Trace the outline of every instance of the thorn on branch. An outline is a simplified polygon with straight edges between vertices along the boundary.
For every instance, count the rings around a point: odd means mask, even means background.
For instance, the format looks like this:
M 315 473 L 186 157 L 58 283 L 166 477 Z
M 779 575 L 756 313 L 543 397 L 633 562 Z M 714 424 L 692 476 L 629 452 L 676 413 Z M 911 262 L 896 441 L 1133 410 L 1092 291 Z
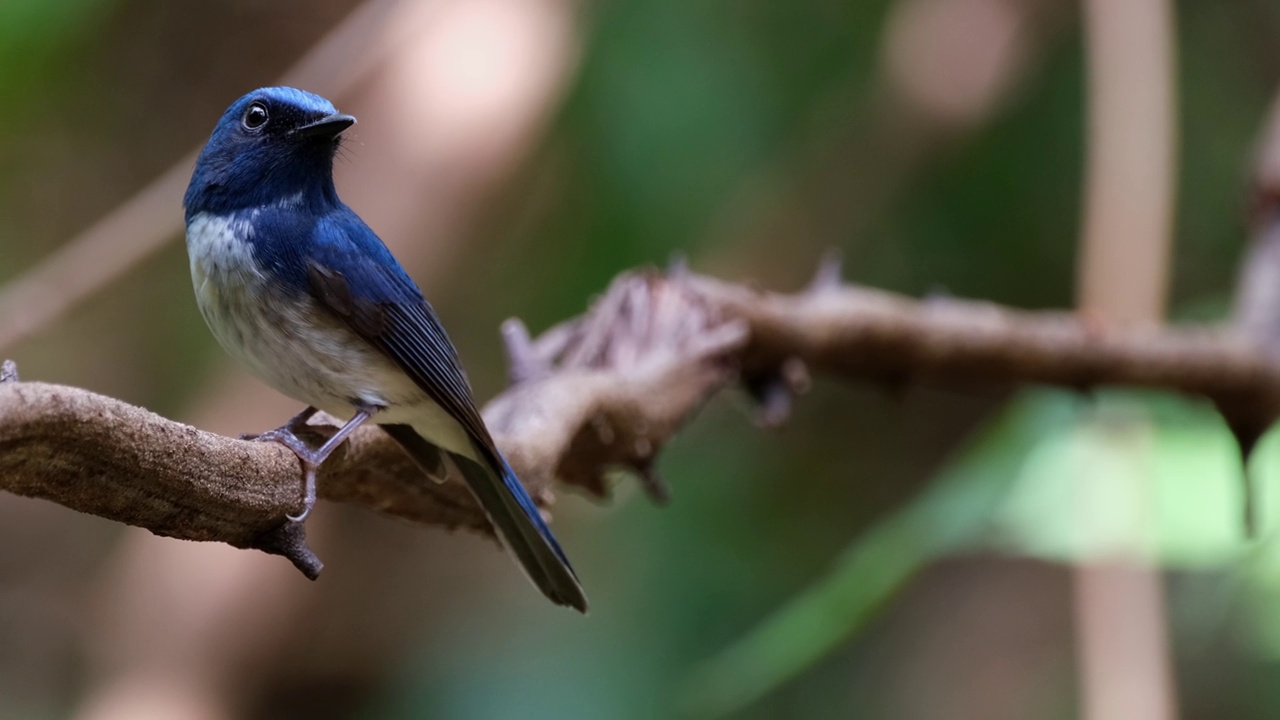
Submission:
M 945 285 L 935 284 L 928 291 L 922 299 L 922 303 L 927 305 L 934 304 L 944 304 L 956 298 Z
M 796 357 L 791 357 L 783 363 L 781 370 L 782 376 L 787 384 L 795 394 L 803 394 L 808 392 L 811 386 L 811 379 L 805 362 Z
M 13 360 L 7 359 L 0 363 L 0 383 L 18 382 L 19 378 L 16 364 Z
M 792 411 L 793 397 L 790 388 L 782 381 L 778 375 L 773 375 L 762 381 L 748 385 L 748 390 L 758 405 L 754 418 L 756 424 L 761 427 L 773 428 L 779 426 L 789 418 Z
M 529 331 L 523 322 L 517 318 L 510 318 L 501 324 L 501 333 L 508 356 L 508 377 L 512 385 L 518 385 L 545 377 L 550 373 L 550 368 L 538 358 Z
M 808 391 L 811 381 L 808 371 L 803 361 L 793 357 L 785 361 L 778 367 L 767 373 L 748 380 L 745 387 L 759 406 L 754 420 L 758 426 L 769 428 L 777 427 L 790 418 L 794 397 Z
M 545 331 L 532 341 L 532 354 L 538 364 L 551 369 L 554 364 L 565 352 L 578 335 L 581 324 L 581 318 L 576 318 L 559 323 Z
M 673 253 L 667 267 L 666 277 L 673 282 L 679 282 L 689 277 L 690 273 L 687 257 L 683 253 L 677 252 Z
M 253 543 L 253 547 L 267 553 L 283 556 L 291 561 L 295 567 L 311 580 L 317 580 L 324 564 L 309 547 L 306 541 L 304 524 L 300 522 L 286 521 L 258 537 Z
M 652 457 L 650 459 L 637 463 L 634 468 L 641 482 L 643 488 L 651 501 L 660 506 L 667 506 L 671 500 L 671 492 L 669 486 L 656 471 Z
M 1249 463 L 1252 453 L 1261 437 L 1269 428 L 1273 422 L 1275 413 L 1269 410 L 1260 410 L 1246 399 L 1225 400 L 1219 399 L 1215 403 L 1237 443 L 1240 454 L 1243 477 L 1243 494 L 1242 517 L 1246 538 L 1253 539 L 1257 537 L 1259 521 L 1252 475 L 1249 468 Z
M 691 341 L 691 354 L 702 360 L 715 360 L 741 350 L 746 344 L 750 335 L 750 326 L 743 320 L 732 320 L 715 327 L 701 336 Z
M 824 254 L 818 265 L 817 270 L 808 288 L 807 293 L 813 295 L 819 295 L 839 288 L 842 281 L 842 253 L 836 249 L 829 249 Z

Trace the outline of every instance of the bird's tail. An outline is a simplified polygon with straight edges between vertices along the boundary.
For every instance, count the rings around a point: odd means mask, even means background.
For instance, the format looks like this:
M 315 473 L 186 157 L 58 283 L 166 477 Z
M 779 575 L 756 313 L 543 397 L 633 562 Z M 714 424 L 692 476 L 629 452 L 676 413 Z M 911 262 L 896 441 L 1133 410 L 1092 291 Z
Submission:
M 550 530 L 542 519 L 540 512 L 506 461 L 499 456 L 504 472 L 500 478 L 487 466 L 469 458 L 454 454 L 452 458 L 503 541 L 513 553 L 526 573 L 540 590 L 555 603 L 572 607 L 584 613 L 587 609 L 587 600 L 577 577 L 564 553 Z
M 456 453 L 448 453 L 502 540 L 515 556 L 524 571 L 538 588 L 555 603 L 572 607 L 584 613 L 587 609 L 587 600 L 579 581 L 563 551 L 542 518 L 540 512 L 505 459 L 498 453 L 497 458 L 503 471 L 500 477 L 488 464 Z M 395 426 L 392 436 L 424 469 L 439 465 L 441 451 L 407 426 Z M 390 431 L 392 426 L 382 426 Z

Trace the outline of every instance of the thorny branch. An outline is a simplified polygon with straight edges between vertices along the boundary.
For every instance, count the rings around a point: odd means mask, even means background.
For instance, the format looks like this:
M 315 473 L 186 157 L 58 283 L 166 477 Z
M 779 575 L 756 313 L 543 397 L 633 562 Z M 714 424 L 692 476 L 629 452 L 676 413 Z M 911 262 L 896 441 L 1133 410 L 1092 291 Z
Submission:
M 1280 363 L 1226 328 L 1109 328 L 1074 314 L 1015 311 L 988 303 L 943 299 L 916 300 L 840 282 L 838 262 L 827 260 L 808 289 L 791 295 L 768 292 L 697 275 L 678 265 L 665 274 L 649 270 L 622 273 L 586 313 L 533 338 L 517 319 L 503 325 L 512 385 L 483 409 L 496 440 L 533 495 L 545 507 L 553 502 L 552 479 L 606 497 L 606 473 L 619 468 L 634 470 L 653 499 L 664 503 L 670 493 L 653 468 L 659 450 L 706 400 L 737 381 L 759 402 L 761 424 L 781 423 L 811 373 L 899 385 L 918 382 L 956 386 L 1044 383 L 1084 389 L 1104 384 L 1170 389 L 1214 401 L 1246 449 L 1280 413 Z M 18 381 L 12 363 L 5 363 L 0 382 L 0 488 L 180 538 L 217 541 L 283 555 L 314 579 L 322 565 L 307 547 L 301 526 L 284 520 L 298 506 L 300 471 L 292 454 L 278 446 L 226 438 L 168 420 L 137 407 L 76 388 Z M 428 482 L 382 431 L 369 427 L 357 433 L 325 463 L 318 478 L 321 498 L 362 505 L 421 523 L 489 532 L 487 522 L 460 482 Z M 334 428 L 315 425 L 317 441 Z

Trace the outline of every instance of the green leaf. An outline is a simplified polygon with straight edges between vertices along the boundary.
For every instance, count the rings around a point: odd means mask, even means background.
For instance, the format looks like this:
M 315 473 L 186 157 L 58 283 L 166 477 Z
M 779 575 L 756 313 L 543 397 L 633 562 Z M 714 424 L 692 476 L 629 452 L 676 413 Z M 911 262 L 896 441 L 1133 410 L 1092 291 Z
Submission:
M 1238 560 L 1247 547 L 1243 540 L 1243 479 L 1238 450 L 1228 429 L 1211 407 L 1202 402 L 1148 393 L 1109 391 L 1098 394 L 1097 402 L 1066 427 L 1046 435 L 1026 458 L 1012 493 L 995 518 L 990 546 L 1000 550 L 1064 562 L 1072 562 L 1118 556 L 1150 558 L 1167 567 L 1194 568 L 1218 566 Z

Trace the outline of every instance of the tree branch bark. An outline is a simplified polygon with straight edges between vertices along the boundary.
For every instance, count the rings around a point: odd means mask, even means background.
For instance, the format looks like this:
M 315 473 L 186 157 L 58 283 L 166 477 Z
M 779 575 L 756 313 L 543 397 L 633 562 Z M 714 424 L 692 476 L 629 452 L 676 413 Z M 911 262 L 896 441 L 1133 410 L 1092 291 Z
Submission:
M 1228 330 L 1211 327 L 1110 328 L 1071 313 L 1017 311 L 988 303 L 941 298 L 916 301 L 887 292 L 842 284 L 836 261 L 827 261 L 810 287 L 796 294 L 772 293 L 689 273 L 684 267 L 623 273 L 586 313 L 532 339 L 518 320 L 503 325 L 513 384 L 483 409 L 496 440 L 539 504 L 551 504 L 553 478 L 604 497 L 608 471 L 631 468 L 659 502 L 668 492 L 653 470 L 655 455 L 702 403 L 730 383 L 739 382 L 760 402 L 760 423 L 781 423 L 810 371 L 839 378 L 900 385 L 918 382 L 959 386 L 1043 383 L 1082 389 L 1111 384 L 1158 388 L 1204 397 L 1215 402 L 1233 429 L 1258 434 L 1280 415 L 1280 363 Z M 19 381 L 10 365 L 0 386 L 0 488 L 178 538 L 221 542 L 283 555 L 314 579 L 322 565 L 306 546 L 302 527 L 284 519 L 298 509 L 301 473 L 293 455 L 278 445 L 231 439 L 169 420 L 127 403 L 77 388 Z M 430 483 L 381 431 L 369 427 L 353 435 L 321 468 L 318 491 L 326 500 L 358 504 L 420 523 L 490 532 L 484 517 L 460 483 Z M 316 425 L 317 442 L 334 429 Z

